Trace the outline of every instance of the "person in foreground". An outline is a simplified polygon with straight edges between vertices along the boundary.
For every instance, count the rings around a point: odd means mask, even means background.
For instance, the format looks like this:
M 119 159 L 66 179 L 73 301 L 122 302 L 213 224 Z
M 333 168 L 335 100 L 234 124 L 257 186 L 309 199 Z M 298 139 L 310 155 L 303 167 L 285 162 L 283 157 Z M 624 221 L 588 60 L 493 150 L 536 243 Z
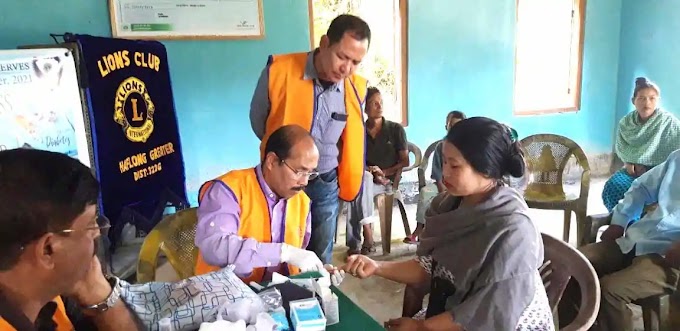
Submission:
M 313 137 L 319 150 L 318 170 L 320 175 L 309 181 L 306 191 L 312 202 L 311 210 L 312 234 L 308 249 L 313 250 L 326 264 L 331 262 L 339 208 L 339 198 L 348 202 L 356 199 L 361 189 L 365 163 L 365 133 L 362 114 L 362 108 L 367 90 L 367 80 L 354 72 L 367 53 L 371 37 L 370 27 L 360 17 L 344 14 L 332 20 L 325 35 L 321 37 L 319 47 L 310 52 L 274 55 L 270 57 L 260 76 L 251 102 L 250 117 L 252 129 L 261 142 L 262 159 L 264 156 L 264 148 L 270 135 L 282 125 L 297 124 L 308 130 Z
M 512 141 L 507 127 L 489 118 L 473 117 L 460 122 L 449 131 L 443 143 L 443 182 L 448 192 L 436 197 L 427 212 L 427 224 L 422 236 L 416 259 L 396 262 L 376 262 L 363 255 L 350 256 L 342 269 L 360 278 L 366 278 L 375 275 L 401 283 L 418 285 L 430 280 L 430 295 L 424 319 L 404 317 L 386 322 L 386 329 L 392 330 L 553 330 L 552 314 L 538 269 L 543 262 L 543 247 L 540 233 L 527 214 L 528 208 L 520 194 L 514 189 L 504 186 L 501 179 L 506 173 L 519 178 L 526 168 L 518 143 Z
M 316 169 L 319 157 L 319 152 L 311 135 L 302 127 L 295 125 L 286 125 L 275 130 L 267 141 L 264 158 L 259 166 L 252 168 L 232 171 L 203 185 L 200 190 L 197 227 L 195 241 L 200 252 L 195 270 L 198 276 L 231 265 L 235 265 L 235 272 L 247 283 L 251 281 L 260 282 L 270 280 L 274 271 L 286 275 L 309 271 L 326 271 L 320 259 L 311 251 L 305 250 L 310 238 L 310 200 L 304 190 L 310 179 L 318 175 Z
M 643 77 L 638 77 L 635 82 L 634 92 L 631 100 L 636 110 L 629 113 L 620 120 L 618 124 L 615 148 L 616 155 L 624 163 L 624 167 L 612 175 L 605 184 L 602 194 L 602 200 L 610 213 L 637 177 L 666 160 L 669 154 L 680 147 L 680 122 L 672 113 L 659 109 L 660 89 L 656 84 Z
M 592 264 L 600 278 L 602 297 L 596 326 L 598 330 L 633 331 L 632 315 L 626 305 L 633 301 L 655 295 L 674 292 L 677 288 L 680 275 L 680 199 L 680 149 L 669 155 L 666 161 L 646 172 L 634 181 L 622 200 L 613 210 L 611 224 L 602 234 L 600 242 L 584 246 L 579 249 Z M 576 316 L 575 303 L 580 302 L 580 294 L 577 283 L 569 282 L 559 306 L 560 324 L 567 323 Z M 656 208 L 639 219 L 645 207 L 654 203 L 658 203 Z
M 0 331 L 21 330 L 101 330 L 140 330 L 136 320 L 120 297 L 120 290 L 117 277 L 103 275 L 99 261 L 95 255 L 96 243 L 102 228 L 97 223 L 96 205 L 99 192 L 98 184 L 89 169 L 78 161 L 63 154 L 31 149 L 15 149 L 0 151 L 0 249 Z

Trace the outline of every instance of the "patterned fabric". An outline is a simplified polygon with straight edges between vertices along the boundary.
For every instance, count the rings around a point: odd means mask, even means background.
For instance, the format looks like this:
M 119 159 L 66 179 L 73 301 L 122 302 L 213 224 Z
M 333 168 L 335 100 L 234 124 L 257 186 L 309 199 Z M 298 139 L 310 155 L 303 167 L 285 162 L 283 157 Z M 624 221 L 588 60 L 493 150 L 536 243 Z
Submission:
M 233 303 L 245 300 L 251 300 L 255 303 L 259 302 L 263 304 L 257 294 L 234 274 L 234 266 L 229 266 L 221 270 L 199 276 L 195 276 L 175 283 L 153 282 L 142 284 L 130 284 L 121 280 L 121 297 L 142 322 L 146 330 L 155 331 L 159 330 L 158 322 L 163 318 L 169 317 L 173 326 L 173 330 L 197 330 L 202 322 L 214 322 L 219 309 L 226 303 Z
M 602 201 L 610 213 L 623 197 L 626 192 L 631 186 L 635 178 L 627 173 L 626 169 L 621 169 L 612 175 L 605 184 L 602 193 Z
M 537 271 L 535 279 L 536 283 L 536 290 L 532 301 L 520 317 L 517 325 L 515 331 L 555 331 L 551 310 L 548 299 L 543 286 L 540 276 Z M 432 271 L 432 256 L 421 256 L 416 258 L 421 266 L 425 269 L 428 274 L 447 280 L 454 284 L 455 280 L 450 271 L 445 269 L 441 264 L 438 264 L 436 270 Z M 426 307 L 412 317 L 415 319 L 425 319 Z
M 521 316 L 515 331 L 551 331 L 555 330 L 550 307 L 549 301 L 539 274 L 537 272 L 536 283 L 536 289 L 533 301 L 529 305 Z
M 658 108 L 653 115 L 645 122 L 641 123 L 638 115 L 636 111 L 631 112 L 622 118 L 618 125 L 616 144 L 615 151 L 619 158 L 625 163 L 636 164 L 652 167 L 664 162 L 669 155 L 675 150 L 680 148 L 680 121 L 672 114 Z

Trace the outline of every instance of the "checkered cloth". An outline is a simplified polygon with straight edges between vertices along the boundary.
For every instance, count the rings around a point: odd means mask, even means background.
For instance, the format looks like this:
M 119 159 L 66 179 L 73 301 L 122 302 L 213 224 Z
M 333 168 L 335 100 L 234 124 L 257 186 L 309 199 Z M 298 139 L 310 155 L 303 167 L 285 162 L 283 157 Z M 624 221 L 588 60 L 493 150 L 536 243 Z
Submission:
M 618 157 L 625 163 L 644 165 L 650 168 L 655 166 L 665 161 L 668 156 L 674 151 L 680 148 L 680 121 L 672 114 L 657 108 L 655 113 L 646 122 L 642 123 L 636 111 L 631 112 L 621 119 L 618 126 L 615 150 Z
M 261 301 L 258 295 L 233 273 L 233 266 L 229 266 L 221 270 L 207 274 L 193 277 L 175 283 L 157 282 L 152 282 L 144 284 L 130 284 L 121 280 L 121 297 L 142 322 L 146 330 L 157 331 L 159 327 L 158 323 L 162 318 L 170 317 L 174 330 L 197 330 L 202 322 L 215 322 L 218 309 L 228 302 L 233 303 L 243 300 Z

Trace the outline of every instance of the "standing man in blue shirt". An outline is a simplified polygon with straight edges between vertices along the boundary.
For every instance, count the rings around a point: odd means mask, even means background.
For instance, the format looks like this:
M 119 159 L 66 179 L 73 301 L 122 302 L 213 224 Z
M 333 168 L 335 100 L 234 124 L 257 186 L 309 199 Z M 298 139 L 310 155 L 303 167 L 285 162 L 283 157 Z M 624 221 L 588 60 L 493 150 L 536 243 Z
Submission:
M 613 209 L 611 225 L 601 236 L 602 241 L 581 247 L 580 251 L 589 259 L 600 278 L 602 297 L 597 322 L 600 330 L 633 331 L 631 312 L 627 307 L 627 303 L 650 296 L 673 292 L 677 289 L 680 269 L 680 149 L 671 154 L 665 162 L 653 168 L 635 180 L 621 202 Z M 560 304 L 560 324 L 567 325 L 574 317 L 579 298 L 578 285 L 573 281 L 568 285 Z M 658 203 L 655 210 L 647 213 L 638 221 L 632 222 L 640 217 L 645 206 Z
M 271 56 L 259 79 L 251 101 L 250 118 L 253 131 L 261 141 L 262 158 L 267 139 L 274 131 L 284 125 L 296 124 L 308 130 L 315 141 L 319 151 L 318 176 L 309 179 L 305 192 L 311 200 L 311 235 L 308 249 L 315 252 L 324 263 L 331 263 L 334 236 L 336 229 L 339 200 L 352 201 L 356 199 L 362 187 L 365 164 L 365 131 L 362 114 L 368 81 L 355 72 L 368 50 L 371 34 L 368 24 L 359 17 L 344 14 L 333 19 L 325 35 L 321 37 L 319 47 L 312 51 Z

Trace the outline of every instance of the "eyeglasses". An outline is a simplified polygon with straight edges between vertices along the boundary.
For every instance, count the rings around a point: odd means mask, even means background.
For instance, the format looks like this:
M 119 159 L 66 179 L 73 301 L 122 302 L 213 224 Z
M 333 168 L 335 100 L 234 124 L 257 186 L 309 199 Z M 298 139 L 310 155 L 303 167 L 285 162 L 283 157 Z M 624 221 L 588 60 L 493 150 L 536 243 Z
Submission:
M 64 234 L 68 234 L 77 232 L 82 231 L 92 231 L 99 230 L 103 236 L 111 226 L 110 222 L 109 222 L 108 218 L 101 216 L 97 216 L 93 221 L 93 225 L 81 228 L 73 229 L 67 229 L 54 232 L 57 233 Z
M 89 232 L 93 234 L 93 239 L 100 235 L 104 236 L 108 235 L 108 230 L 111 226 L 110 221 L 106 217 L 99 215 L 91 222 L 95 224 L 81 228 L 60 230 L 52 232 L 52 233 L 64 235 L 70 235 L 68 234 L 84 231 Z M 27 244 L 22 244 L 19 248 L 20 250 L 24 250 Z
M 305 177 L 307 177 L 309 181 L 315 178 L 319 175 L 319 171 L 300 171 L 295 169 L 288 164 L 285 160 L 281 159 L 281 163 L 285 165 L 292 171 L 297 179 L 301 179 Z

